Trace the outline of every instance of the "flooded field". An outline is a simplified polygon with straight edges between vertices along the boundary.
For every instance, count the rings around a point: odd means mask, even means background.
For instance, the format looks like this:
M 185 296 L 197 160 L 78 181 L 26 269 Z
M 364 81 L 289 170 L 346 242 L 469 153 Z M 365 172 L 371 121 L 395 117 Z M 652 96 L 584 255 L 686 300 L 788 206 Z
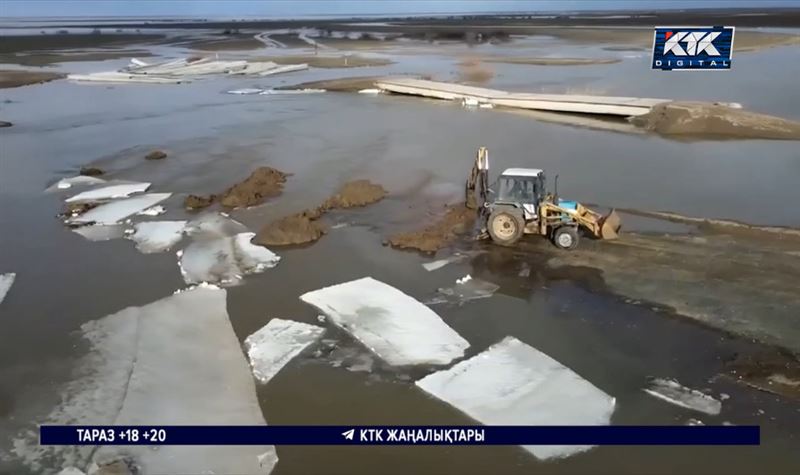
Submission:
M 14 124 L 0 131 L 0 270 L 17 276 L 0 307 L 0 473 L 58 473 L 65 461 L 57 452 L 39 460 L 23 443 L 65 396 L 64 389 L 84 371 L 89 347 L 80 326 L 132 306 L 141 307 L 187 287 L 173 251 L 143 255 L 126 239 L 92 242 L 72 231 L 57 218 L 71 192 L 44 193 L 45 188 L 89 165 L 105 171 L 101 178 L 150 182 L 152 193 L 171 192 L 160 220 L 192 220 L 199 213 L 184 210 L 185 196 L 218 194 L 265 165 L 288 174 L 281 193 L 257 206 L 226 211 L 253 233 L 274 220 L 320 205 L 346 182 L 364 178 L 387 189 L 385 199 L 364 208 L 330 209 L 321 219 L 328 232 L 312 245 L 269 248 L 281 257 L 277 265 L 227 288 L 227 313 L 240 343 L 274 317 L 325 326 L 300 294 L 370 275 L 425 303 L 469 273 L 499 286 L 493 296 L 459 304 L 430 304 L 443 321 L 470 343 L 465 356 L 473 356 L 510 335 L 554 358 L 617 399 L 611 424 L 685 424 L 695 418 L 706 424 L 760 425 L 761 447 L 601 447 L 561 460 L 539 461 L 518 447 L 277 447 L 275 474 L 328 473 L 675 473 L 798 473 L 800 469 L 800 398 L 780 396 L 737 383 L 725 365 L 739 355 L 800 350 L 800 305 L 790 283 L 800 279 L 800 238 L 737 236 L 660 219 L 626 216 L 621 244 L 589 242 L 576 253 L 562 256 L 542 238 L 530 237 L 516 250 L 460 240 L 452 245 L 470 256 L 430 273 L 421 264 L 452 254 L 452 248 L 433 256 L 387 247 L 386 238 L 441 216 L 445 205 L 463 200 L 463 185 L 479 146 L 489 147 L 493 177 L 507 167 L 544 168 L 551 183 L 558 174 L 560 195 L 586 203 L 790 228 L 800 227 L 800 149 L 797 141 L 676 139 L 558 123 L 500 109 L 469 109 L 454 103 L 399 96 L 326 92 L 310 94 L 234 95 L 225 91 L 243 88 L 270 89 L 304 82 L 363 75 L 413 74 L 457 81 L 464 59 L 518 57 L 604 58 L 606 64 L 518 64 L 495 61 L 483 63 L 482 86 L 514 91 L 616 95 L 741 103 L 750 110 L 800 121 L 800 47 L 787 45 L 737 55 L 733 71 L 720 74 L 685 74 L 650 71 L 648 51 L 608 50 L 606 45 L 535 36 L 495 45 L 401 41 L 361 54 L 387 64 L 354 68 L 316 68 L 263 78 L 215 76 L 185 84 L 79 84 L 63 80 L 0 90 L 0 119 Z M 267 424 L 472 424 L 465 415 L 419 390 L 413 382 L 432 371 L 433 367 L 391 367 L 344 332 L 328 324 L 325 335 L 291 362 L 266 385 L 256 385 L 259 404 Z M 648 377 L 671 378 L 723 400 L 721 413 L 711 416 L 670 405 L 643 392 Z M 57 63 L 47 70 L 62 73 L 107 71 L 126 65 L 127 58 L 104 61 Z M 131 44 L 166 59 L 193 54 L 186 46 Z M 225 52 L 236 57 L 273 56 L 284 50 L 269 47 Z M 747 299 L 736 300 L 738 279 L 753 279 Z M 691 313 L 697 309 L 723 316 L 716 323 Z M 163 160 L 144 160 L 155 148 L 168 154 Z M 288 54 L 315 54 L 306 47 L 286 49 Z M 625 271 L 609 271 L 609 261 L 622 262 Z M 709 258 L 708 267 L 682 260 Z M 215 359 L 215 347 L 197 351 Z M 659 246 L 636 255 L 635 247 Z M 735 310 L 748 304 L 754 316 Z

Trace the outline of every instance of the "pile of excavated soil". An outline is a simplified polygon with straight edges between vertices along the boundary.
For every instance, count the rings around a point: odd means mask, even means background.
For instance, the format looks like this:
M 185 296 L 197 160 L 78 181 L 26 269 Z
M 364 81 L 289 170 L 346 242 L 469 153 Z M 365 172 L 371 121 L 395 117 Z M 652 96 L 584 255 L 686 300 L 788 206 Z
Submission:
M 252 241 L 255 244 L 267 246 L 293 245 L 309 243 L 317 240 L 325 234 L 327 230 L 326 226 L 318 221 L 328 210 L 367 206 L 380 200 L 385 197 L 386 191 L 381 185 L 375 184 L 367 180 L 356 180 L 344 184 L 338 191 L 319 206 L 302 212 L 284 217 L 266 225 L 259 231 Z
M 727 375 L 734 379 L 757 389 L 795 399 L 800 400 L 800 360 L 793 356 L 784 352 L 775 350 L 755 355 L 738 355 L 733 360 L 726 363 Z
M 311 210 L 284 217 L 263 227 L 254 238 L 252 242 L 259 245 L 268 246 L 296 245 L 314 242 L 323 236 L 327 230 L 325 226 L 317 221 L 318 217 L 322 215 L 315 210 Z
M 160 150 L 154 150 L 150 152 L 145 156 L 146 161 L 147 160 L 161 160 L 167 157 L 166 153 Z
M 365 206 L 376 202 L 384 198 L 387 192 L 381 185 L 372 183 L 367 180 L 356 180 L 347 183 L 343 186 L 332 196 L 323 203 L 322 208 L 327 209 L 339 208 L 340 209 Z
M 81 167 L 79 173 L 80 175 L 87 176 L 99 176 L 104 174 L 105 172 L 101 169 L 97 167 L 90 167 L 86 166 L 88 167 Z
M 389 238 L 388 243 L 395 248 L 412 249 L 428 253 L 433 253 L 444 247 L 451 242 L 460 234 L 466 233 L 472 226 L 476 217 L 476 211 L 468 208 L 462 204 L 449 207 L 444 216 L 437 222 L 419 231 L 400 233 Z
M 212 194 L 207 196 L 195 195 L 190 195 L 185 198 L 184 203 L 184 207 L 190 210 L 193 210 L 205 208 L 213 204 L 217 197 L 217 196 Z
M 229 188 L 221 194 L 204 196 L 198 195 L 188 195 L 184 201 L 185 209 L 202 209 L 218 201 L 225 207 L 232 208 L 255 206 L 267 199 L 282 194 L 283 186 L 289 174 L 284 173 L 271 167 L 259 167 L 245 179 Z
M 691 102 L 669 102 L 656 105 L 649 113 L 629 119 L 633 124 L 657 133 L 667 135 L 685 135 L 733 138 L 800 140 L 800 122 L 709 103 Z

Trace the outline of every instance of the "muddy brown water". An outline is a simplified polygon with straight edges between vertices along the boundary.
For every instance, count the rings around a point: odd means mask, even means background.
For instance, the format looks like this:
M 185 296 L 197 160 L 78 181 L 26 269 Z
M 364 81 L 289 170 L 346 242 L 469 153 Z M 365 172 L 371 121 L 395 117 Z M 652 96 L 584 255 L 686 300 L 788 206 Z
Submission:
M 388 189 L 389 197 L 368 208 L 331 212 L 322 219 L 336 227 L 311 247 L 280 250 L 281 264 L 228 291 L 228 310 L 237 336 L 242 340 L 274 316 L 316 323 L 316 312 L 296 298 L 304 292 L 369 274 L 423 300 L 468 273 L 502 285 L 496 296 L 459 306 L 434 306 L 443 319 L 471 343 L 470 356 L 510 334 L 549 354 L 618 399 L 614 424 L 682 424 L 694 417 L 708 424 L 759 424 L 762 428 L 761 447 L 602 447 L 562 461 L 540 463 L 516 447 L 280 447 L 276 474 L 353 473 L 797 473 L 800 469 L 800 409 L 796 403 L 715 377 L 734 354 L 763 350 L 760 345 L 711 330 L 646 303 L 630 302 L 606 292 L 600 273 L 578 268 L 557 274 L 531 272 L 534 278 L 518 277 L 523 262 L 536 270 L 535 257 L 507 259 L 500 249 L 429 274 L 419 265 L 429 258 L 383 246 L 384 238 L 398 231 L 414 229 L 441 204 L 459 198 L 477 146 L 488 145 L 495 172 L 511 166 L 540 167 L 560 176 L 559 193 L 580 200 L 637 209 L 656 209 L 763 224 L 798 226 L 800 215 L 790 203 L 800 203 L 800 158 L 796 142 L 738 141 L 677 142 L 650 135 L 630 135 L 550 124 L 498 111 L 467 111 L 454 104 L 388 96 L 373 97 L 340 93 L 281 96 L 234 96 L 220 93 L 231 88 L 288 84 L 290 78 L 214 79 L 178 86 L 79 86 L 62 81 L 0 92 L 3 117 L 16 125 L 0 132 L 0 272 L 17 272 L 17 279 L 0 309 L 0 451 L 8 452 L 11 438 L 45 416 L 59 400 L 59 391 L 88 347 L 76 332 L 81 324 L 130 306 L 147 304 L 184 287 L 173 252 L 144 256 L 128 241 L 88 242 L 57 221 L 62 195 L 41 193 L 46 186 L 88 164 L 104 169 L 108 177 L 152 181 L 154 191 L 174 191 L 165 219 L 182 217 L 185 193 L 217 193 L 264 165 L 290 173 L 282 195 L 258 207 L 232 213 L 253 231 L 270 220 L 319 204 L 346 181 L 365 177 Z M 371 372 L 351 371 L 311 351 L 291 362 L 273 381 L 257 390 L 269 424 L 470 424 L 464 415 L 416 390 L 411 381 L 431 369 L 404 372 L 376 365 Z M 743 101 L 754 110 L 797 118 L 800 98 L 790 86 L 800 72 L 797 49 L 778 49 L 742 56 L 733 74 L 680 76 L 649 71 L 646 59 L 628 58 L 617 64 L 574 68 L 498 65 L 492 87 L 539 89 L 603 87 L 607 93 Z M 719 416 L 707 417 L 663 403 L 641 392 L 646 376 L 675 377 L 684 385 L 731 395 Z M 409 72 L 455 74 L 457 60 L 440 52 L 435 55 L 398 57 L 398 63 L 369 73 Z M 358 354 L 365 351 L 346 336 L 330 329 L 325 337 Z M 29 470 L 13 459 L 0 462 L 0 473 L 25 473 Z M 294 74 L 300 81 L 337 77 L 335 70 Z M 144 161 L 144 153 L 162 147 L 170 152 L 166 161 Z

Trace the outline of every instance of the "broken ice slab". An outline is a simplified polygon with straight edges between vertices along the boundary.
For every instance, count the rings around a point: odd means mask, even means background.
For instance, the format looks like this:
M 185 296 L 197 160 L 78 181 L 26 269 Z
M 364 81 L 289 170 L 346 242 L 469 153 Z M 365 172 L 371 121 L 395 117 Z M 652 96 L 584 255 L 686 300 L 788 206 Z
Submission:
M 226 91 L 227 94 L 240 95 L 247 95 L 258 94 L 264 91 L 263 89 L 253 88 L 241 88 L 243 89 L 238 89 Z
M 79 175 L 74 177 L 64 178 L 55 183 L 44 191 L 49 192 L 68 189 L 74 186 L 87 185 L 98 185 L 106 182 L 106 180 L 90 176 Z
M 67 224 L 116 224 L 121 220 L 152 206 L 170 197 L 172 193 L 150 193 L 110 202 L 96 207 L 80 215 L 71 218 L 67 220 Z
M 71 230 L 90 241 L 104 241 L 121 238 L 124 236 L 126 226 L 122 224 L 114 224 L 110 225 L 94 225 L 82 226 Z
M 615 399 L 548 355 L 512 337 L 507 337 L 480 354 L 458 363 L 451 368 L 433 373 L 417 381 L 416 385 L 426 392 L 449 404 L 482 424 L 491 425 L 608 425 L 615 406 Z M 573 446 L 550 445 L 546 446 L 522 446 L 539 459 L 561 458 L 587 450 L 592 446 Z
M 456 263 L 464 260 L 470 257 L 466 254 L 462 254 L 458 253 L 460 254 L 455 254 L 446 258 L 440 259 L 434 261 L 423 263 L 422 265 L 428 272 L 432 271 L 437 270 L 449 264 Z
M 304 89 L 271 89 L 262 91 L 259 95 L 291 95 L 295 94 L 318 93 L 323 93 L 327 91 L 324 89 L 320 89 L 306 88 Z
M 325 329 L 320 327 L 299 322 L 274 318 L 259 330 L 247 337 L 244 342 L 255 378 L 262 383 L 266 383 L 296 356 L 313 343 L 324 333 Z
M 697 390 L 691 389 L 681 385 L 676 381 L 671 379 L 655 378 L 649 382 L 648 387 L 643 389 L 648 394 L 677 406 L 711 415 L 718 415 L 721 410 L 722 402 Z
M 238 284 L 243 275 L 261 272 L 266 269 L 276 266 L 280 258 L 265 247 L 253 245 L 250 241 L 256 234 L 247 232 L 232 236 L 209 239 L 196 239 L 188 246 L 178 253 L 180 259 L 179 264 L 184 280 L 187 284 L 208 283 L 218 283 L 224 285 L 234 285 Z
M 127 197 L 132 194 L 145 192 L 152 184 L 144 182 L 133 182 L 131 183 L 120 183 L 108 186 L 97 188 L 79 193 L 65 200 L 66 203 L 93 201 L 97 201 Z
M 16 275 L 15 273 L 7 273 L 5 274 L 0 274 L 0 303 L 2 303 L 14 282 Z
M 126 237 L 132 240 L 136 243 L 136 249 L 145 254 L 162 252 L 167 250 L 176 244 L 181 240 L 187 221 L 150 221 L 135 224 L 132 233 Z
M 437 290 L 439 295 L 428 301 L 427 304 L 440 304 L 444 303 L 461 304 L 473 300 L 492 297 L 499 288 L 497 284 L 478 278 L 472 278 L 469 274 L 463 278 L 456 281 L 456 285 L 448 288 L 441 288 Z
M 223 237 L 229 237 L 238 234 L 248 232 L 247 227 L 223 214 L 219 213 L 206 213 L 199 216 L 188 223 L 185 230 L 188 235 L 196 239 L 213 239 Z
M 349 333 L 390 365 L 447 364 L 463 355 L 469 343 L 441 320 L 437 314 L 420 302 L 397 289 L 370 277 L 360 279 L 324 288 L 303 294 L 299 298 L 325 313 L 332 322 Z
M 248 364 L 227 314 L 226 290 L 199 286 L 140 307 L 130 307 L 103 318 L 85 323 L 81 329 L 91 345 L 88 354 L 78 362 L 74 372 L 80 377 L 59 388 L 60 402 L 44 420 L 51 424 L 142 425 L 265 425 Z M 15 452 L 32 473 L 44 472 L 31 467 L 45 459 L 51 467 L 75 466 L 84 469 L 96 462 L 100 467 L 123 456 L 140 467 L 139 473 L 218 473 L 269 474 L 277 460 L 274 446 L 162 446 L 155 450 L 151 447 L 40 446 L 37 430 L 23 432 L 14 442 Z
M 148 208 L 137 213 L 137 215 L 146 216 L 158 216 L 162 214 L 166 213 L 166 209 L 162 205 L 158 205 Z

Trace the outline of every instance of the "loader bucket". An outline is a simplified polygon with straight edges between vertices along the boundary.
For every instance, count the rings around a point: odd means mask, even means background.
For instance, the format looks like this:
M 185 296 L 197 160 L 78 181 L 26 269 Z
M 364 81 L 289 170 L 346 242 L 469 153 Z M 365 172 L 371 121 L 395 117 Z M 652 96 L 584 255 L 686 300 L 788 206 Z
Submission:
M 621 219 L 613 208 L 608 214 L 601 218 L 600 223 L 600 238 L 608 240 L 617 238 L 621 227 Z

